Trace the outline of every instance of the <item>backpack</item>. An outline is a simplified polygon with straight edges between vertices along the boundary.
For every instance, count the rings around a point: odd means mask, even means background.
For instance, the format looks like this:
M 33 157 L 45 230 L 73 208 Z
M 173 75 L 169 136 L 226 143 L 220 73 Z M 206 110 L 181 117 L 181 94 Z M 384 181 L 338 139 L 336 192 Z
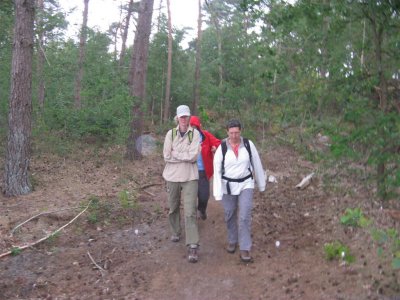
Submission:
M 178 131 L 178 129 L 176 128 L 172 128 L 172 141 L 174 140 L 177 135 Z M 189 143 L 191 143 L 193 139 L 193 131 L 189 131 L 188 133 Z
M 223 155 L 222 162 L 222 166 L 221 171 L 222 169 L 222 175 L 224 175 L 225 171 L 224 165 L 225 161 L 225 157 L 227 150 L 226 140 L 223 140 L 221 143 L 222 157 Z M 243 138 L 244 145 L 246 149 L 248 152 L 250 160 L 251 165 L 253 166 L 252 159 L 251 149 L 250 146 L 249 141 L 247 138 Z
M 227 177 L 224 175 L 225 171 L 224 162 L 225 164 L 225 157 L 227 150 L 226 140 L 223 140 L 221 143 L 222 157 L 223 155 L 222 162 L 221 172 L 222 174 L 222 179 L 228 180 L 226 185 L 228 194 L 230 195 L 231 193 L 229 182 L 242 182 L 248 179 L 249 178 L 253 178 L 253 175 L 251 170 L 249 167 L 249 175 L 245 176 L 244 178 L 234 179 Z M 251 166 L 253 167 L 251 150 L 249 141 L 247 138 L 243 138 L 243 142 L 245 147 L 248 152 Z

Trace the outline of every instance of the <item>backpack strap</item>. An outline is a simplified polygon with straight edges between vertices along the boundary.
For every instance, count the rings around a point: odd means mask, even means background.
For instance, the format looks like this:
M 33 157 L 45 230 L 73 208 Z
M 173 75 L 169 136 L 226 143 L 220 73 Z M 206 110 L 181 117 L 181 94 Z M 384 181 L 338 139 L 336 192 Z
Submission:
M 177 135 L 178 131 L 178 129 L 176 128 L 172 128 L 172 141 L 174 140 Z M 193 139 L 193 130 L 190 130 L 188 133 L 189 142 L 191 143 Z
M 193 130 L 190 130 L 188 133 L 189 143 L 191 143 L 193 139 Z
M 174 140 L 177 135 L 177 128 L 172 128 L 172 142 Z
M 221 141 L 222 158 L 222 162 L 221 169 L 222 179 L 228 180 L 227 181 L 227 191 L 229 195 L 231 194 L 230 185 L 229 187 L 229 182 L 242 182 L 248 179 L 249 178 L 253 178 L 253 176 L 252 172 L 250 168 L 249 169 L 250 174 L 243 178 L 237 179 L 227 178 L 229 177 L 224 176 L 225 172 L 225 166 L 224 168 L 225 162 L 225 156 L 227 151 L 227 147 L 226 140 Z M 243 142 L 245 147 L 248 152 L 251 166 L 253 167 L 251 150 L 249 141 L 247 138 L 243 138 Z
M 247 150 L 249 155 L 250 161 L 251 166 L 253 167 L 252 156 L 250 144 L 248 139 L 247 138 L 243 138 L 244 145 Z
M 221 143 L 222 157 L 222 161 L 221 170 L 222 176 L 224 176 L 225 170 L 224 166 L 225 162 L 225 156 L 227 151 L 227 147 L 226 140 L 223 140 Z

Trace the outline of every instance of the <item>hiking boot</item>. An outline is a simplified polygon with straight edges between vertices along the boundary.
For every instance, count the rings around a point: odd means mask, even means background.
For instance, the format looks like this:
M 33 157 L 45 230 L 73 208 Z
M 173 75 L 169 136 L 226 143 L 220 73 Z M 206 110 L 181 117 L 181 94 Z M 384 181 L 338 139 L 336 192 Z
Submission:
M 232 244 L 228 244 L 227 248 L 226 249 L 227 252 L 232 254 L 235 253 L 236 249 L 236 243 Z
M 200 211 L 200 217 L 202 220 L 206 220 L 207 219 L 207 215 L 206 211 Z
M 170 239 L 171 239 L 172 242 L 179 242 L 180 238 L 180 236 L 178 235 L 172 235 Z
M 198 260 L 197 247 L 198 249 L 197 245 L 196 245 L 193 244 L 188 247 L 188 261 L 192 263 L 196 263 Z
M 249 251 L 245 250 L 241 250 L 240 253 L 240 258 L 242 262 L 246 262 L 247 263 L 252 261 L 252 257 L 250 255 Z

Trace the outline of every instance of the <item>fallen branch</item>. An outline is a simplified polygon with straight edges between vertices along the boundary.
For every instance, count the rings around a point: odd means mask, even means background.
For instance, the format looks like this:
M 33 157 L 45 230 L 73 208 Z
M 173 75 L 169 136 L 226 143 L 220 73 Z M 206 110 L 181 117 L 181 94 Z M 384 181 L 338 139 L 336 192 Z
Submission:
M 102 268 L 102 267 L 97 264 L 91 255 L 89 251 L 87 253 L 92 262 L 97 268 L 100 272 L 103 278 L 104 274 L 105 272 L 106 274 L 106 270 Z
M 156 196 L 152 193 L 148 191 L 144 190 L 143 192 L 144 192 L 149 195 L 153 197 L 154 197 Z
M 73 207 L 71 208 L 67 208 L 54 211 L 44 212 L 38 214 L 34 216 L 33 216 L 25 221 L 19 224 L 12 229 L 10 234 L 13 235 L 14 231 L 23 225 L 36 218 L 40 217 L 42 215 L 55 213 L 67 210 L 70 210 L 79 208 L 81 207 Z
M 147 188 L 152 186 L 163 185 L 163 183 L 154 183 L 150 184 L 138 187 L 139 188 L 135 188 L 135 189 L 139 189 L 143 190 Z
M 311 180 L 315 173 L 313 172 L 311 173 L 302 179 L 302 181 L 297 185 L 296 186 L 297 189 L 301 189 L 301 190 L 306 188 L 311 182 Z
M 38 240 L 34 242 L 26 244 L 22 246 L 19 246 L 13 247 L 13 250 L 0 254 L 0 258 L 7 256 L 13 253 L 15 249 L 19 251 L 31 247 L 40 243 L 46 240 L 52 236 L 53 236 L 72 223 L 81 215 L 88 209 L 92 201 L 89 201 L 89 202 L 85 209 L 84 209 L 77 215 L 66 224 L 59 228 L 53 232 Z

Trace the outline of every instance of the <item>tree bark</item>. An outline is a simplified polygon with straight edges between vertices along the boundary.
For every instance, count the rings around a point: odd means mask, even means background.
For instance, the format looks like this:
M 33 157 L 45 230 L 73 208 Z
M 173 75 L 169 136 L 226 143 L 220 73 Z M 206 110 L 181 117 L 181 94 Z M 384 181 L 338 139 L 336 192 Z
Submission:
M 384 42 L 384 24 L 380 21 L 374 6 L 372 6 L 369 12 L 366 16 L 369 20 L 371 24 L 373 33 L 374 41 L 374 48 L 376 65 L 379 84 L 379 108 L 383 113 L 387 113 L 388 107 L 388 89 L 387 80 L 384 73 L 385 73 L 383 59 L 384 61 L 382 46 Z M 386 176 L 386 167 L 385 160 L 381 159 L 377 164 L 377 186 L 378 194 L 381 200 L 386 200 L 387 196 Z M 385 137 L 384 130 L 381 126 L 378 131 L 382 137 Z M 382 157 L 387 155 L 388 150 L 382 148 Z
M 35 0 L 15 0 L 15 18 L 13 48 L 11 76 L 11 86 L 8 119 L 8 133 L 5 163 L 4 184 L 4 194 L 7 196 L 14 196 L 29 193 L 32 189 L 29 178 L 31 131 L 32 101 L 32 65 L 34 38 L 34 14 Z
M 195 69 L 194 88 L 192 110 L 192 114 L 196 115 L 198 111 L 198 107 L 200 100 L 200 74 L 201 52 L 201 41 L 202 31 L 201 33 L 202 21 L 201 0 L 199 0 L 198 3 L 199 10 L 198 21 L 198 32 L 196 46 L 196 62 Z
M 223 102 L 224 78 L 223 60 L 222 53 L 222 37 L 221 30 L 219 22 L 218 14 L 215 10 L 213 6 L 213 3 L 208 2 L 210 1 L 204 1 L 207 6 L 210 12 L 211 18 L 211 20 L 214 25 L 216 32 L 217 41 L 218 55 L 218 68 L 219 78 L 218 87 L 219 93 L 218 98 L 219 96 L 219 102 L 222 108 Z
M 121 51 L 120 53 L 119 66 L 122 66 L 123 64 L 126 52 L 126 43 L 128 35 L 130 22 L 131 17 L 133 10 L 133 4 L 134 6 L 133 0 L 130 0 L 127 13 L 125 25 L 123 29 L 122 40 Z
M 128 138 L 127 145 L 126 158 L 130 160 L 137 160 L 142 158 L 140 145 L 136 145 L 137 138 L 142 135 L 143 127 L 143 116 L 142 103 L 144 103 L 146 95 L 146 82 L 148 59 L 149 39 L 151 31 L 151 25 L 154 0 L 142 0 L 140 6 L 137 29 L 134 42 L 129 77 L 130 94 L 134 101 L 132 109 L 132 118 L 130 134 Z
M 172 64 L 172 24 L 171 17 L 170 4 L 170 0 L 167 0 L 168 20 L 168 59 L 167 72 L 166 85 L 166 89 L 164 107 L 164 114 L 163 121 L 165 122 L 168 120 L 170 112 L 170 88 L 171 84 Z
M 82 107 L 81 94 L 81 88 L 83 76 L 83 66 L 85 58 L 85 50 L 87 33 L 88 11 L 89 0 L 83 0 L 84 2 L 83 21 L 80 36 L 79 50 L 79 54 L 78 69 L 75 84 L 75 108 L 79 109 Z
M 43 110 L 44 106 L 45 89 L 45 85 L 43 72 L 45 60 L 44 43 L 44 27 L 43 20 L 44 4 L 44 0 L 37 0 L 37 8 L 40 12 L 40 14 L 37 14 L 38 41 L 38 48 L 37 50 L 38 54 L 37 68 L 38 88 L 37 94 L 38 100 L 38 104 L 41 110 Z
M 375 20 L 375 16 L 372 16 L 372 22 L 374 35 L 375 53 L 378 75 L 380 91 L 379 92 L 380 103 L 379 107 L 385 114 L 387 111 L 387 101 L 388 97 L 387 82 L 384 74 L 383 65 L 382 51 L 383 35 L 383 30 L 382 26 L 379 26 Z M 384 161 L 379 161 L 377 165 L 377 183 L 378 195 L 380 196 L 381 200 L 385 200 L 387 197 L 386 178 L 386 167 Z M 383 128 L 378 128 L 379 132 L 381 132 L 381 136 L 385 136 L 383 133 Z M 387 153 L 382 153 L 383 156 Z

